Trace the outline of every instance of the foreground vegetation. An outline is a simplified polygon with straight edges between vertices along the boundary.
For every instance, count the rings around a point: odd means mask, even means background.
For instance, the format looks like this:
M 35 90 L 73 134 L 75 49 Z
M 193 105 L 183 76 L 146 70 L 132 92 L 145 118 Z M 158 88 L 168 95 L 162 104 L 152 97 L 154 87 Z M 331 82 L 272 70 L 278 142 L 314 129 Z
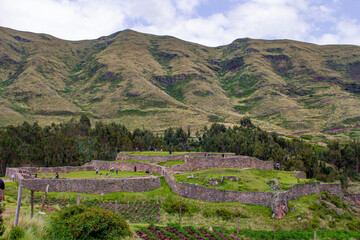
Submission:
M 213 234 L 209 230 L 210 226 L 220 236 L 224 235 L 235 236 L 238 218 L 240 233 L 238 237 L 247 237 L 251 239 L 269 239 L 273 238 L 274 222 L 271 209 L 266 207 L 235 203 L 209 203 L 180 197 L 173 192 L 161 176 L 162 187 L 151 191 L 138 193 L 114 193 L 102 195 L 80 194 L 80 200 L 82 204 L 92 208 L 99 207 L 105 210 L 116 211 L 115 203 L 120 216 L 130 224 L 130 230 L 140 236 L 137 231 L 146 233 L 152 232 L 154 238 L 157 239 L 156 234 L 169 234 L 166 232 L 175 232 L 174 227 L 179 233 L 183 232 L 175 223 L 179 223 L 179 210 L 181 204 L 182 214 L 181 222 L 183 230 L 192 229 L 192 232 L 198 231 L 204 234 Z M 296 201 L 289 201 L 289 211 L 284 218 L 276 221 L 276 231 L 277 239 L 310 239 L 316 229 L 319 239 L 360 239 L 359 232 L 355 233 L 360 227 L 359 215 L 360 211 L 359 207 L 352 206 L 350 202 L 342 201 L 336 196 L 331 196 L 325 193 L 301 197 Z M 29 216 L 30 190 L 23 189 L 22 207 L 19 226 L 24 230 L 26 237 L 23 239 L 44 239 L 51 238 L 51 216 L 57 217 L 56 212 L 67 206 L 76 204 L 77 193 L 63 193 L 49 192 L 45 208 L 46 216 L 37 214 L 41 208 L 41 204 L 44 193 L 35 192 L 35 218 L 31 220 Z M 5 217 L 6 230 L 4 236 L 10 236 L 15 211 L 18 182 L 7 182 L 5 193 L 7 213 Z M 298 234 L 299 230 L 303 233 Z

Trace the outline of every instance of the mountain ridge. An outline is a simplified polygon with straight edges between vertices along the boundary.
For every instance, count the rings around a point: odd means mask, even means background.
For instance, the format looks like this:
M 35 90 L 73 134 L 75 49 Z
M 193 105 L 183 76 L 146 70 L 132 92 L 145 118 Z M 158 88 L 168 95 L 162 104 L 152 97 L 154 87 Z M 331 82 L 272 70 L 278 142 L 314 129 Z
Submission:
M 38 121 L 41 125 L 67 120 L 84 112 L 94 119 L 120 122 L 132 128 L 145 126 L 157 130 L 161 130 L 171 126 L 191 127 L 196 128 L 212 122 L 218 122 L 230 125 L 237 123 L 243 116 L 250 116 L 256 124 L 270 131 L 282 132 L 287 134 L 309 131 L 319 135 L 321 131 L 337 127 L 346 127 L 360 125 L 360 111 L 356 108 L 360 101 L 360 47 L 349 45 L 327 45 L 323 46 L 290 40 L 260 40 L 245 38 L 237 39 L 227 45 L 216 47 L 209 47 L 185 41 L 169 36 L 159 36 L 126 30 L 92 40 L 74 41 L 62 40 L 49 35 L 18 31 L 0 27 L 0 110 L 1 114 L 0 125 L 30 121 Z

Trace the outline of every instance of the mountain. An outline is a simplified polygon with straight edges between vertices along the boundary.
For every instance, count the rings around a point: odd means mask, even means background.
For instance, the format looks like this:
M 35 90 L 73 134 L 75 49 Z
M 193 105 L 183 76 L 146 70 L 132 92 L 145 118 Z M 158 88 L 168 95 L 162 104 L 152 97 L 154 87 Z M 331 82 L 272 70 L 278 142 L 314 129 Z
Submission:
M 291 134 L 301 132 L 310 132 L 321 137 L 321 131 L 334 128 L 360 126 L 360 47 L 343 45 L 322 46 L 289 40 L 275 40 L 271 41 L 248 39 L 238 39 L 228 45 L 212 48 L 188 42 L 169 36 L 157 36 L 126 30 L 94 40 L 78 41 L 64 41 L 48 35 L 17 31 L 0 27 L 0 125 L 21 123 L 25 120 L 31 122 L 36 121 L 42 124 L 67 120 L 84 113 L 88 114 L 92 120 L 113 121 L 122 123 L 131 128 L 142 127 L 159 130 L 172 126 L 178 126 L 196 128 L 212 122 L 218 122 L 230 125 L 236 123 L 244 116 L 250 116 L 254 123 L 268 130 Z

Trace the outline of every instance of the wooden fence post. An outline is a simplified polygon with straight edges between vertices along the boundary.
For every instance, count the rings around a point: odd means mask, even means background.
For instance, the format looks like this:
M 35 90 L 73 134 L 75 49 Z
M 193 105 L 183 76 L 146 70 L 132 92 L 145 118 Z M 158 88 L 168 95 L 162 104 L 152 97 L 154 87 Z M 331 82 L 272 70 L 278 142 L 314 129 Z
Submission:
M 276 239 L 276 219 L 274 222 L 274 239 Z
M 31 190 L 30 202 L 31 210 L 31 218 L 33 218 L 34 204 L 34 190 Z
M 15 217 L 14 227 L 17 226 L 19 218 L 20 209 L 21 205 L 22 192 L 23 186 L 21 180 L 20 181 L 20 186 L 19 184 L 18 194 L 17 205 Z
M 317 238 L 317 234 L 315 229 L 314 234 L 314 240 L 318 239 Z
M 78 194 L 77 197 L 77 203 L 76 201 L 77 205 L 80 205 L 80 194 Z
M 180 203 L 179 214 L 179 224 L 181 227 L 181 214 L 182 206 Z
M 118 213 L 118 203 L 116 199 L 115 202 L 115 213 Z
M 237 235 L 239 235 L 239 227 L 240 217 L 238 217 L 237 222 Z
M 46 198 L 48 193 L 49 185 L 47 185 L 44 198 L 43 199 L 41 211 L 42 213 L 44 210 Z

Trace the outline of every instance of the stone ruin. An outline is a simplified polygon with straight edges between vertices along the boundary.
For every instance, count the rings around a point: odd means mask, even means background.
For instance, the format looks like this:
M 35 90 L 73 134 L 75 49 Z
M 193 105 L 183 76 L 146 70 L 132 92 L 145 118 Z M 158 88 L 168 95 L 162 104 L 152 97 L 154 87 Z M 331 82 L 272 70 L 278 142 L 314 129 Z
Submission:
M 321 192 L 326 190 L 331 194 L 343 197 L 342 190 L 340 184 L 321 184 L 317 183 L 297 184 L 283 192 L 250 192 L 228 191 L 211 188 L 202 187 L 184 182 L 179 184 L 173 176 L 174 170 L 179 171 L 180 165 L 175 165 L 171 168 L 158 165 L 154 163 L 138 162 L 127 162 L 123 161 L 117 162 L 92 160 L 94 161 L 79 167 L 36 168 L 7 168 L 6 175 L 8 177 L 15 173 L 15 180 L 19 182 L 23 182 L 25 188 L 40 191 L 45 191 L 46 184 L 50 184 L 50 191 L 82 191 L 84 184 L 90 181 L 83 179 L 65 179 L 66 181 L 61 184 L 61 179 L 46 179 L 46 183 L 39 179 L 27 179 L 36 172 L 56 172 L 79 171 L 95 171 L 95 169 L 104 170 L 108 170 L 113 167 L 120 171 L 132 171 L 136 165 L 138 172 L 152 172 L 162 175 L 172 191 L 182 197 L 209 202 L 235 202 L 270 207 L 274 213 L 273 218 L 281 218 L 286 214 L 288 201 L 295 200 L 299 197 Z M 234 163 L 234 167 L 244 166 L 263 169 L 273 169 L 273 163 L 247 157 L 243 156 L 226 155 L 225 157 L 213 155 L 207 157 L 198 154 L 191 157 L 187 156 L 183 156 L 185 169 L 189 167 L 201 166 L 201 168 L 218 168 L 224 165 L 229 166 L 230 163 Z M 127 185 L 134 186 L 131 179 L 112 179 L 107 179 L 95 180 L 97 189 L 90 188 L 93 193 L 97 194 L 99 189 L 106 189 L 106 193 L 113 191 L 122 191 L 125 189 L 121 186 Z M 142 180 L 144 188 L 137 188 L 129 189 L 129 191 L 147 191 L 161 186 L 159 177 L 154 177 Z M 220 180 L 216 180 L 221 182 L 225 179 L 232 181 L 240 181 L 236 176 L 225 176 Z M 142 160 L 149 161 L 149 155 Z M 141 155 L 137 155 L 137 160 L 141 160 Z M 123 153 L 120 157 L 124 158 Z M 159 159 L 164 161 L 164 158 Z M 150 188 L 146 187 L 149 184 Z M 114 184 L 117 186 L 115 189 Z

